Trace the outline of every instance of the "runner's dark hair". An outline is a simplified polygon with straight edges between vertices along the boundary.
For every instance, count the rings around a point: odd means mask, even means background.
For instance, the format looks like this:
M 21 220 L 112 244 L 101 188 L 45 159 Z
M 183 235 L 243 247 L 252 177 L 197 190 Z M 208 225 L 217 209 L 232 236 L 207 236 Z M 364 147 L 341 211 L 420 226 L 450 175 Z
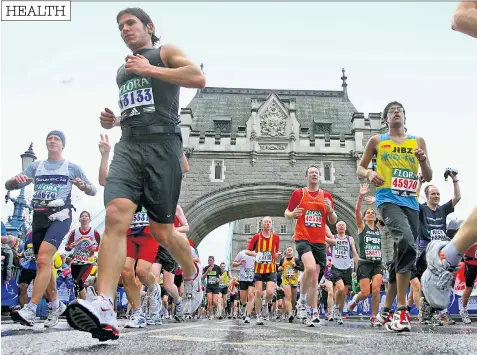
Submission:
M 135 7 L 137 8 L 127 8 L 119 12 L 117 16 L 117 22 L 119 25 L 119 20 L 122 15 L 126 14 L 130 14 L 136 17 L 142 22 L 145 27 L 149 24 L 153 24 L 152 20 L 146 12 L 140 8 Z M 152 42 L 153 46 L 155 46 L 160 42 L 160 38 L 156 36 L 154 32 L 151 35 Z
M 91 216 L 89 212 L 85 210 L 80 213 L 80 218 L 85 212 L 87 214 L 90 220 L 91 220 Z
M 320 169 L 319 167 L 314 165 L 309 165 L 311 166 L 308 166 L 306 170 L 305 175 L 306 177 L 308 174 L 308 172 L 310 168 L 314 168 L 318 169 L 318 173 L 320 174 Z

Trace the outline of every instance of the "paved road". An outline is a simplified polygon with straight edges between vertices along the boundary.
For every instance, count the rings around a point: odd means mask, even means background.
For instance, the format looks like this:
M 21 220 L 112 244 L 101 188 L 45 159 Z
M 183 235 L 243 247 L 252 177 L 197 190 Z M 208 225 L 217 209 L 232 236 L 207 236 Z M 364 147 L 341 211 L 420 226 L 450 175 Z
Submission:
M 45 329 L 42 323 L 35 324 L 32 329 L 8 321 L 1 324 L 1 338 L 2 354 L 45 354 L 52 355 L 69 354 L 110 354 L 114 355 L 131 354 L 221 354 L 295 354 L 385 354 L 414 355 L 427 354 L 431 355 L 442 354 L 477 354 L 477 322 L 467 326 L 461 324 L 441 327 L 421 326 L 414 323 L 412 333 L 391 334 L 382 328 L 371 328 L 368 322 L 357 319 L 345 321 L 344 325 L 324 322 L 320 327 L 308 328 L 301 324 L 275 321 L 266 322 L 264 326 L 258 326 L 253 323 L 247 325 L 237 320 L 214 321 L 200 320 L 179 324 L 173 322 L 138 330 L 120 328 L 120 340 L 100 343 L 88 334 L 72 330 L 63 319 L 56 329 Z M 120 326 L 125 322 L 121 320 Z

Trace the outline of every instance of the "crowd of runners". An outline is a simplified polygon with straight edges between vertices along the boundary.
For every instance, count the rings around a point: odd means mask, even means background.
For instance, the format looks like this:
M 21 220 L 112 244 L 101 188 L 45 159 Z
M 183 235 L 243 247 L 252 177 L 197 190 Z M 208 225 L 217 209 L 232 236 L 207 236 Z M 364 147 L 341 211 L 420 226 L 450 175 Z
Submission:
M 447 311 L 457 265 L 465 260 L 466 287 L 462 301 L 461 318 L 466 323 L 470 322 L 466 307 L 477 273 L 477 209 L 461 224 L 447 229 L 446 219 L 460 199 L 458 173 L 450 168 L 446 173 L 454 187 L 454 197 L 441 206 L 439 190 L 432 184 L 433 174 L 425 140 L 405 131 L 406 112 L 402 104 L 395 101 L 386 105 L 382 117 L 390 130 L 369 139 L 357 170 L 357 177 L 367 180 L 356 193 L 355 219 L 358 235 L 350 237 L 346 224 L 336 212 L 332 194 L 320 188 L 320 171 L 315 165 L 304 170 L 305 187 L 294 190 L 284 211 L 285 218 L 295 220 L 294 245 L 281 252 L 279 235 L 273 231 L 273 219 L 267 216 L 262 219 L 262 230 L 249 239 L 245 250 L 239 252 L 230 265 L 216 264 L 213 256 L 208 257 L 208 265 L 202 266 L 193 243 L 188 240 L 189 224 L 178 202 L 183 174 L 190 169 L 183 151 L 178 115 L 179 87 L 200 88 L 205 87 L 205 75 L 177 47 L 168 44 L 159 47 L 153 22 L 142 9 L 128 8 L 116 16 L 122 39 L 133 53 L 119 69 L 117 75 L 120 115 L 107 108 L 99 116 L 103 129 L 122 128 L 122 138 L 115 146 L 114 158 L 109 166 L 110 143 L 107 135 L 101 137 L 99 148 L 101 155 L 98 184 L 104 187 L 104 202 L 106 207 L 105 230 L 101 237 L 91 226 L 91 215 L 86 210 L 80 213 L 81 226 L 71 232 L 72 214 L 71 192 L 73 185 L 90 197 L 96 194 L 96 187 L 78 165 L 62 158 L 67 138 L 61 131 L 51 131 L 46 138 L 48 159 L 34 162 L 22 172 L 5 183 L 7 190 L 18 189 L 31 183 L 34 185 L 32 230 L 23 254 L 25 265 L 34 260 L 36 268 L 25 274 L 25 282 L 34 280 L 31 299 L 11 315 L 14 321 L 30 326 L 35 322 L 37 307 L 42 298 L 47 298 L 49 310 L 45 327 L 55 327 L 61 314 L 65 314 L 69 325 L 102 341 L 119 338 L 115 300 L 118 284 L 123 284 L 131 311 L 125 327 L 139 328 L 161 324 L 164 318 L 182 322 L 189 318 L 239 317 L 245 323 L 263 324 L 268 320 L 299 321 L 310 328 L 320 324 L 319 299 L 326 305 L 326 321 L 343 324 L 343 310 L 355 271 L 360 288 L 346 307 L 351 311 L 372 293 L 371 326 L 383 326 L 391 332 L 411 331 L 409 307 L 413 302 L 420 309 L 419 320 L 426 324 L 452 323 Z M 57 280 L 52 263 L 65 236 L 67 256 L 78 297 L 66 306 L 57 297 Z M 453 28 L 477 38 L 477 3 L 462 3 L 457 7 Z M 384 227 L 394 241 L 394 258 L 383 265 L 382 240 Z M 97 296 L 87 298 L 84 282 L 92 272 L 94 255 L 99 250 L 94 286 Z M 389 274 L 385 304 L 379 309 L 380 293 L 385 268 Z M 424 181 L 426 202 L 419 205 L 418 198 Z M 240 268 L 238 280 L 230 274 L 231 268 Z M 374 195 L 368 183 L 376 187 Z

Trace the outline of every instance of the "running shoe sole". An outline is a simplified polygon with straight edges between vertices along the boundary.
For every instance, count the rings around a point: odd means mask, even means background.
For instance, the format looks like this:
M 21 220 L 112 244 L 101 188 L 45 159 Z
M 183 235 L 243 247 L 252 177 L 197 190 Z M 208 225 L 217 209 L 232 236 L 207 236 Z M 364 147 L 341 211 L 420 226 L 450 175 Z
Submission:
M 16 311 L 11 313 L 11 318 L 15 323 L 19 323 L 22 325 L 33 327 L 33 322 L 29 322 L 25 320 L 25 319 L 21 317 L 18 311 Z
M 110 325 L 105 324 L 103 325 L 99 322 L 98 318 L 88 309 L 79 303 L 73 301 L 67 308 L 66 313 L 67 323 L 73 328 L 80 331 L 91 333 L 93 338 L 95 338 L 100 341 L 117 340 L 119 337 L 119 332 Z

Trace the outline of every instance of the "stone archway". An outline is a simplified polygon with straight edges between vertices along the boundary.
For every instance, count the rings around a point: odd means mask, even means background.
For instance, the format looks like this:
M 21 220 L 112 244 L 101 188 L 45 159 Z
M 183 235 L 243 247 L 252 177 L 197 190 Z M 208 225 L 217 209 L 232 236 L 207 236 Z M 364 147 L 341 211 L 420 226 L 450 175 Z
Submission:
M 250 184 L 240 184 L 214 191 L 197 199 L 193 202 L 183 208 L 190 227 L 188 237 L 197 245 L 211 232 L 218 227 L 227 223 L 241 219 L 268 215 L 274 217 L 279 216 L 283 216 L 290 197 L 294 189 L 302 186 L 283 183 L 252 183 Z M 339 220 L 344 220 L 348 227 L 348 232 L 352 235 L 356 236 L 357 232 L 354 213 L 354 208 L 341 197 L 334 194 L 335 206 L 336 211 Z

